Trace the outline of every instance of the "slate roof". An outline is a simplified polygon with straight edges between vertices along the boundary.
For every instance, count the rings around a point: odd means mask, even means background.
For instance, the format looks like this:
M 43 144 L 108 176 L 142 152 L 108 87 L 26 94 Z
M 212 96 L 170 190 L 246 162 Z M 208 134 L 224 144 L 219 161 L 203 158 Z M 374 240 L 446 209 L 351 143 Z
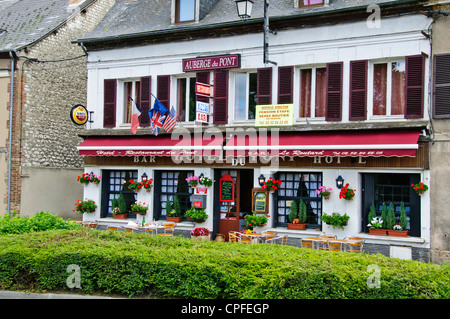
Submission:
M 0 52 L 17 50 L 32 44 L 38 41 L 56 29 L 74 14 L 95 0 L 86 0 L 78 5 L 69 5 L 69 0 L 0 0 L 0 30 L 6 30 L 6 32 L 0 32 Z
M 136 36 L 148 35 L 168 32 L 172 32 L 178 30 L 194 30 L 199 28 L 231 24 L 235 24 L 240 21 L 237 12 L 234 0 L 219 0 L 211 7 L 209 12 L 202 12 L 203 17 L 199 22 L 184 24 L 171 24 L 171 0 L 116 0 L 115 4 L 93 31 L 79 40 L 81 42 L 95 42 L 101 40 L 111 40 Z M 270 0 L 269 14 L 270 18 L 292 16 L 297 16 L 336 11 L 352 8 L 363 7 L 376 3 L 381 4 L 408 2 L 418 2 L 413 0 L 329 0 L 328 6 L 305 9 L 299 9 L 294 7 L 294 0 Z M 257 20 L 261 20 L 263 16 L 263 0 L 256 0 L 253 5 L 252 16 L 248 21 Z M 210 0 L 199 0 L 202 1 L 212 1 Z

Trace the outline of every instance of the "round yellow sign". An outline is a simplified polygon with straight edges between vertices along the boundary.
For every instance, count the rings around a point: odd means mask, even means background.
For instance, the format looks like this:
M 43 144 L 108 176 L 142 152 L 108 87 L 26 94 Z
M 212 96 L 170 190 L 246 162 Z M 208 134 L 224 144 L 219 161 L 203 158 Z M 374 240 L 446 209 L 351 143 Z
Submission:
M 79 104 L 74 106 L 73 106 L 70 113 L 71 118 L 74 123 L 78 125 L 84 125 L 88 120 L 88 112 L 86 108 L 83 105 Z

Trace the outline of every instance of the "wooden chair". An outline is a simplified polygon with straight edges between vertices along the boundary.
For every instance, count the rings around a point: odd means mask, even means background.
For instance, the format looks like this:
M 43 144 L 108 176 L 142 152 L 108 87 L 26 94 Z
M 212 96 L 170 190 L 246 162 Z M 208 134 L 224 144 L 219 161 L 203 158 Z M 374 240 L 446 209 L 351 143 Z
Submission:
M 301 242 L 301 246 L 302 248 L 313 249 L 313 241 L 309 239 L 302 239 Z
M 359 242 L 348 243 L 349 248 L 348 251 L 356 253 L 362 253 L 363 242 L 361 241 L 357 241 Z
M 144 228 L 144 233 L 147 234 L 153 235 L 156 234 L 156 229 L 152 228 Z
M 271 239 L 276 237 L 277 233 L 278 232 L 270 231 L 266 231 L 264 232 L 266 240 Z
M 286 245 L 287 243 L 287 235 L 283 236 L 280 236 L 272 238 L 266 240 L 265 243 L 269 244 L 273 244 Z
M 362 237 L 358 237 L 351 236 L 347 238 L 349 239 L 347 240 L 354 240 L 361 241 L 364 239 Z
M 91 222 L 87 224 L 86 225 L 87 228 L 96 229 L 98 224 L 93 222 Z
M 164 224 L 163 222 L 164 229 L 164 233 L 159 234 L 159 235 L 166 236 L 173 236 L 175 225 L 175 223 L 171 222 L 165 222 Z
M 342 242 L 335 241 L 331 241 L 331 240 L 327 242 L 328 250 L 331 251 L 342 251 Z
M 107 230 L 118 230 L 118 227 L 114 226 L 107 226 Z
M 336 239 L 337 237 L 336 235 L 332 236 L 333 235 L 324 235 L 319 238 L 322 239 L 323 239 L 322 244 L 319 248 L 321 250 L 329 250 L 328 247 L 328 241 L 331 239 Z
M 241 234 L 239 237 L 239 242 L 245 244 L 251 244 L 255 243 L 254 237 L 250 235 L 246 234 Z
M 135 230 L 132 228 L 128 227 L 124 227 L 124 231 L 128 233 L 131 233 Z
M 240 233 L 239 232 L 231 231 L 230 231 L 228 235 L 229 239 L 229 242 L 239 242 Z

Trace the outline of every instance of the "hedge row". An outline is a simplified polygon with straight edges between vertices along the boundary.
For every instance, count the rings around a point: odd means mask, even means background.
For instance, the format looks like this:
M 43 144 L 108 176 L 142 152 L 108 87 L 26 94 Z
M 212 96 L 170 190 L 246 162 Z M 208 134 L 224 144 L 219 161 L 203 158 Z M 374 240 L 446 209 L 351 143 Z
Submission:
M 311 250 L 279 245 L 245 245 L 233 243 L 200 242 L 181 237 L 166 237 L 132 233 L 79 229 L 75 230 L 60 230 L 16 235 L 0 236 L 0 289 L 24 289 L 89 293 L 111 293 L 131 296 L 135 294 L 161 297 L 202 298 L 402 298 L 450 298 L 450 266 L 429 264 L 388 258 L 380 255 L 362 255 Z M 71 274 L 67 267 L 74 264 L 80 267 L 81 288 L 68 289 L 67 282 Z M 371 271 L 372 264 L 379 270 L 379 288 L 376 287 L 376 272 Z
M 61 218 L 51 214 L 47 212 L 37 212 L 36 215 L 29 217 L 30 216 L 23 217 L 6 214 L 2 218 L 0 215 L 0 234 L 18 234 L 43 231 L 57 229 L 75 229 L 80 227 L 78 224 L 70 223 Z

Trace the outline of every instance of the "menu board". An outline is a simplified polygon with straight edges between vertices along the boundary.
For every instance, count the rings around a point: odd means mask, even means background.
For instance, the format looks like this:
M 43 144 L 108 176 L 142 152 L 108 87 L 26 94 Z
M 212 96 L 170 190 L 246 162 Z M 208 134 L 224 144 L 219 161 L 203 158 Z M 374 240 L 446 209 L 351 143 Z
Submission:
M 220 201 L 227 202 L 234 202 L 234 196 L 235 198 L 234 189 L 234 180 L 229 174 L 225 174 L 220 180 Z
M 252 208 L 253 212 L 259 213 L 263 213 L 267 214 L 268 212 L 268 193 L 266 189 L 258 188 L 253 188 L 252 191 Z

